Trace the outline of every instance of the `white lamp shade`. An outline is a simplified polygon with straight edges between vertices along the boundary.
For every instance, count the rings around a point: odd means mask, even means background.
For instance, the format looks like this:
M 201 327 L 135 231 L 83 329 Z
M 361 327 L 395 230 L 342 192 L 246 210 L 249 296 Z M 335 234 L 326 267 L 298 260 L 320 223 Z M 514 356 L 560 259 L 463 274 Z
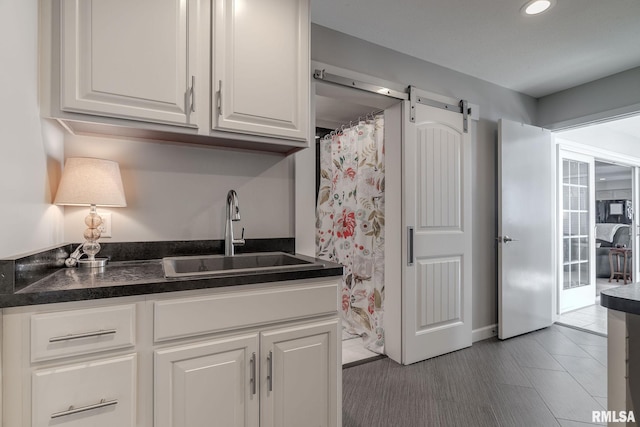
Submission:
M 67 158 L 54 203 L 58 205 L 86 206 L 93 205 L 111 207 L 126 207 L 126 201 L 118 163 L 108 160 L 89 158 Z

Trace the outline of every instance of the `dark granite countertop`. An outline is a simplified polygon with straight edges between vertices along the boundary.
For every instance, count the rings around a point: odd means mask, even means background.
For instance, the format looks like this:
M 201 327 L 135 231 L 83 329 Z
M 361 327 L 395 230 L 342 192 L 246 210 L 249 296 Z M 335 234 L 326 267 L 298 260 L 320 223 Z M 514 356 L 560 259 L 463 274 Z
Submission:
M 618 287 L 602 291 L 601 294 L 601 305 L 610 309 L 633 314 L 640 314 L 640 283 L 634 283 L 626 285 L 622 285 Z
M 0 307 L 9 307 L 127 296 L 200 289 L 305 279 L 336 276 L 342 275 L 342 266 L 325 261 L 323 266 L 316 269 L 283 272 L 231 274 L 225 276 L 207 277 L 175 278 L 171 279 L 165 278 L 161 260 L 150 260 L 146 261 L 118 262 L 109 264 L 101 272 L 90 269 L 63 268 L 13 294 L 0 295 Z
M 64 268 L 64 260 L 68 255 L 70 247 L 64 246 L 10 259 L 0 260 L 0 308 L 149 294 L 265 283 L 272 283 L 306 279 L 341 276 L 344 269 L 341 265 L 301 255 L 296 256 L 322 264 L 317 268 L 302 270 L 262 272 L 256 273 L 232 273 L 222 276 L 205 276 L 181 278 L 165 278 L 161 258 L 165 256 L 186 256 L 212 253 L 212 241 L 162 242 L 113 244 L 105 250 L 111 261 L 102 269 Z M 292 254 L 293 239 L 265 239 L 248 241 L 247 252 L 284 251 Z M 220 246 L 220 241 L 213 241 L 213 248 Z M 137 257 L 139 261 L 125 261 Z

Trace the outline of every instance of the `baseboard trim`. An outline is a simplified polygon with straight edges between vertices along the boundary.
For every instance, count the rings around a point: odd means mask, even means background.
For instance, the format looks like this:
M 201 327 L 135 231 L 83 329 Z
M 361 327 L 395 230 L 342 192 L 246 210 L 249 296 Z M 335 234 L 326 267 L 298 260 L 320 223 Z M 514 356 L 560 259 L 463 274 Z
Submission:
M 497 323 L 492 325 L 490 325 L 480 328 L 476 329 L 472 331 L 472 341 L 473 343 L 487 339 L 497 336 L 498 327 Z

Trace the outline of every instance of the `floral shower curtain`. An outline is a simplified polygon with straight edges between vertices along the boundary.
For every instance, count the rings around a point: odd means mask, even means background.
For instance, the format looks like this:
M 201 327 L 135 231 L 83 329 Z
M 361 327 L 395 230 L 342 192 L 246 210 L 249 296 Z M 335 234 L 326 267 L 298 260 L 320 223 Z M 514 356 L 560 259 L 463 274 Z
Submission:
M 379 353 L 384 353 L 383 307 L 384 303 L 384 201 L 385 178 L 383 129 L 384 119 L 381 114 L 372 120 L 361 121 L 356 125 L 320 141 L 320 184 L 316 215 L 316 249 L 318 257 L 345 265 L 342 283 L 342 309 L 343 325 L 348 333 L 360 335 L 369 350 Z

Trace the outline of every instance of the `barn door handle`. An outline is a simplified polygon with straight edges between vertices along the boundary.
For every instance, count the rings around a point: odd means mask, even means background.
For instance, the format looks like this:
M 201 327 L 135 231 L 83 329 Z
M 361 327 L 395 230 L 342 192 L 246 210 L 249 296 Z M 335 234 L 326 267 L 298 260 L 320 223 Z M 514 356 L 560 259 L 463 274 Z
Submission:
M 414 263 L 414 227 L 412 226 L 408 226 L 407 229 L 407 252 L 408 256 L 407 265 L 411 267 Z

